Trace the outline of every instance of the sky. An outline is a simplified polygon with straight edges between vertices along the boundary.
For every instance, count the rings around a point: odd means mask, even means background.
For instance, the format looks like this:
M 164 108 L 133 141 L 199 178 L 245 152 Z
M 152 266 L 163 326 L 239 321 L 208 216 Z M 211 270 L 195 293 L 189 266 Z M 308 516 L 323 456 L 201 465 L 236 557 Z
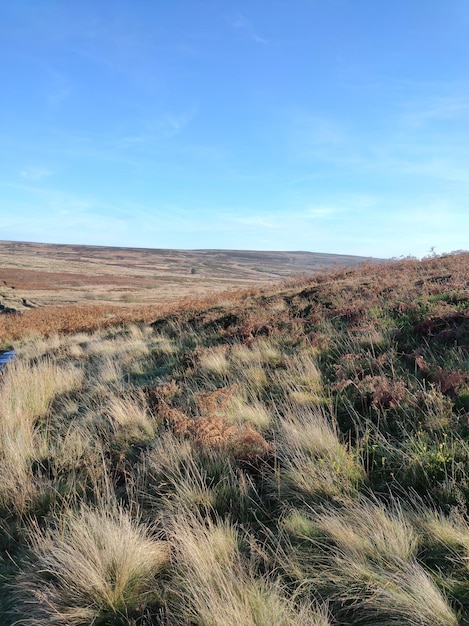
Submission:
M 465 0 L 70 0 L 17 0 L 0 2 L 0 239 L 9 240 L 159 248 L 293 250 L 385 257 L 418 256 L 469 248 L 469 3 Z

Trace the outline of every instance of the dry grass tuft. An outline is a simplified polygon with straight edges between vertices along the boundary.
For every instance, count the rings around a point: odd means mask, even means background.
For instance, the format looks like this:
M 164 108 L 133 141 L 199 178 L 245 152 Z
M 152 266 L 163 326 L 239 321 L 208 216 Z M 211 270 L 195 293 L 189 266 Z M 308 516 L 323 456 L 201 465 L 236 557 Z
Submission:
M 135 392 L 124 397 L 113 396 L 109 401 L 108 408 L 108 417 L 116 430 L 124 435 L 127 439 L 153 438 L 155 434 L 155 424 L 149 415 L 144 396 L 142 393 Z
M 231 626 L 236 623 L 245 626 L 270 626 L 275 623 L 281 626 L 330 626 L 327 611 L 310 603 L 306 604 L 296 603 L 286 595 L 279 582 L 255 575 L 243 557 L 241 544 L 249 540 L 230 522 L 220 520 L 206 521 L 186 512 L 174 519 L 172 539 L 175 546 L 179 596 L 187 617 L 193 623 L 209 626 Z
M 56 528 L 43 531 L 36 526 L 32 527 L 30 533 L 31 563 L 19 576 L 15 594 L 22 623 L 37 626 L 52 624 L 68 626 L 88 624 L 114 624 L 129 623 L 132 617 L 141 614 L 143 607 L 160 602 L 160 590 L 157 577 L 169 566 L 169 553 L 167 544 L 153 538 L 151 530 L 117 505 L 98 508 L 84 507 L 76 512 L 70 510 L 55 520 Z
M 332 540 L 342 554 L 349 554 L 351 558 L 359 560 L 364 557 L 370 560 L 381 563 L 386 566 L 396 561 L 398 563 L 411 560 L 416 554 L 419 546 L 419 538 L 412 525 L 398 506 L 388 510 L 382 505 L 364 501 L 346 503 L 348 505 L 341 509 L 324 509 L 315 519 L 316 527 Z
M 202 372 L 207 375 L 216 376 L 220 378 L 223 378 L 228 376 L 230 372 L 230 365 L 226 356 L 227 350 L 225 346 L 220 346 L 220 347 L 208 349 L 201 354 L 199 361 L 199 366 Z
M 322 590 L 337 604 L 339 613 L 345 619 L 351 614 L 358 623 L 403 624 L 415 625 L 450 626 L 458 624 L 456 615 L 431 577 L 416 560 L 421 541 L 411 522 L 397 505 L 388 510 L 382 505 L 363 500 L 351 502 L 340 508 L 325 506 L 318 512 L 311 512 L 306 516 L 297 511 L 285 518 L 284 526 L 287 531 L 308 541 L 310 547 L 310 558 L 286 556 L 290 572 L 301 580 L 309 580 L 309 585 Z
M 297 493 L 312 499 L 322 496 L 337 498 L 355 492 L 363 475 L 363 470 L 354 452 L 345 444 L 340 441 L 337 426 L 333 418 L 327 415 L 322 408 L 317 407 L 291 409 L 280 418 L 281 438 L 279 445 L 279 454 L 284 470 L 280 481 L 287 493 Z
M 83 371 L 72 366 L 60 367 L 48 359 L 32 365 L 19 360 L 7 366 L 0 379 L 0 507 L 8 509 L 18 514 L 24 514 L 37 494 L 31 464 L 33 460 L 47 455 L 52 445 L 46 430 L 40 428 L 40 420 L 47 415 L 53 399 L 59 394 L 78 388 L 83 379 Z

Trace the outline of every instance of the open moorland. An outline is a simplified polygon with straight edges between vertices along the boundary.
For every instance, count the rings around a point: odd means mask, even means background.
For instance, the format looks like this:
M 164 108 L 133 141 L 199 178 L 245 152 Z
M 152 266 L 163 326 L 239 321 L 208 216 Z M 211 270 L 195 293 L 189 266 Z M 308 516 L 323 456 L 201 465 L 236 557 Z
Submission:
M 150 321 L 157 314 L 192 305 L 196 302 L 224 292 L 275 282 L 296 275 L 317 273 L 331 267 L 355 265 L 367 260 L 363 257 L 303 252 L 273 252 L 206 250 L 191 251 L 46 244 L 0 241 L 0 313 L 21 313 L 22 317 L 11 315 L 0 317 L 0 347 L 8 345 L 8 340 L 36 333 L 65 332 L 96 329 L 127 321 Z
M 197 296 L 231 288 L 248 287 L 304 273 L 316 273 L 335 265 L 353 265 L 365 261 L 366 257 L 300 252 L 269 252 L 213 250 L 170 250 L 46 244 L 2 241 L 0 245 L 0 298 L 25 299 L 40 306 L 58 305 L 63 306 L 92 302 L 103 304 L 153 303 L 188 295 Z
M 8 626 L 104 626 L 291 626 L 388 625 L 450 626 L 469 625 L 469 252 L 341 269 L 299 279 L 190 301 L 137 323 L 115 320 L 105 328 L 54 333 L 50 326 L 33 337 L 3 337 L 18 353 L 0 374 L 0 622 Z

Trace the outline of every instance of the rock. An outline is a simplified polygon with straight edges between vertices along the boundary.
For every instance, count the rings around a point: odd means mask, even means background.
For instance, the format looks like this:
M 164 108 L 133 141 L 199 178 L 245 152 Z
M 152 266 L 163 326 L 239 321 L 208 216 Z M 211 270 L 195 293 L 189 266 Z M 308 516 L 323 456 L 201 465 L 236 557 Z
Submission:
M 32 301 L 15 292 L 12 287 L 0 288 L 0 315 L 5 314 L 22 313 L 26 310 L 32 308 L 36 308 L 38 305 Z
M 9 306 L 2 303 L 0 303 L 0 313 L 5 314 L 22 313 L 21 309 L 14 306 Z

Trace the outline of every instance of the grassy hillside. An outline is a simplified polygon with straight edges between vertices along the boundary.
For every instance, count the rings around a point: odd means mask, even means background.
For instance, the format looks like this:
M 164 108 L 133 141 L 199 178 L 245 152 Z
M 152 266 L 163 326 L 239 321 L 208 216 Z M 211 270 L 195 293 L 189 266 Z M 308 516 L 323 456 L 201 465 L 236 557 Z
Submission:
M 292 283 L 233 293 L 166 312 L 150 323 L 124 324 L 94 331 L 34 337 L 16 342 L 18 357 L 0 373 L 0 615 L 2 624 L 40 625 L 291 626 L 399 624 L 445 626 L 469 623 L 469 252 L 433 258 L 338 270 Z
M 176 250 L 49 244 L 0 241 L 0 310 L 2 305 L 29 313 L 33 306 L 71 307 L 94 304 L 116 307 L 154 304 L 187 296 L 196 297 L 233 288 L 244 288 L 304 273 L 316 273 L 335 265 L 355 265 L 364 261 L 365 257 L 304 252 L 276 252 L 209 250 Z

